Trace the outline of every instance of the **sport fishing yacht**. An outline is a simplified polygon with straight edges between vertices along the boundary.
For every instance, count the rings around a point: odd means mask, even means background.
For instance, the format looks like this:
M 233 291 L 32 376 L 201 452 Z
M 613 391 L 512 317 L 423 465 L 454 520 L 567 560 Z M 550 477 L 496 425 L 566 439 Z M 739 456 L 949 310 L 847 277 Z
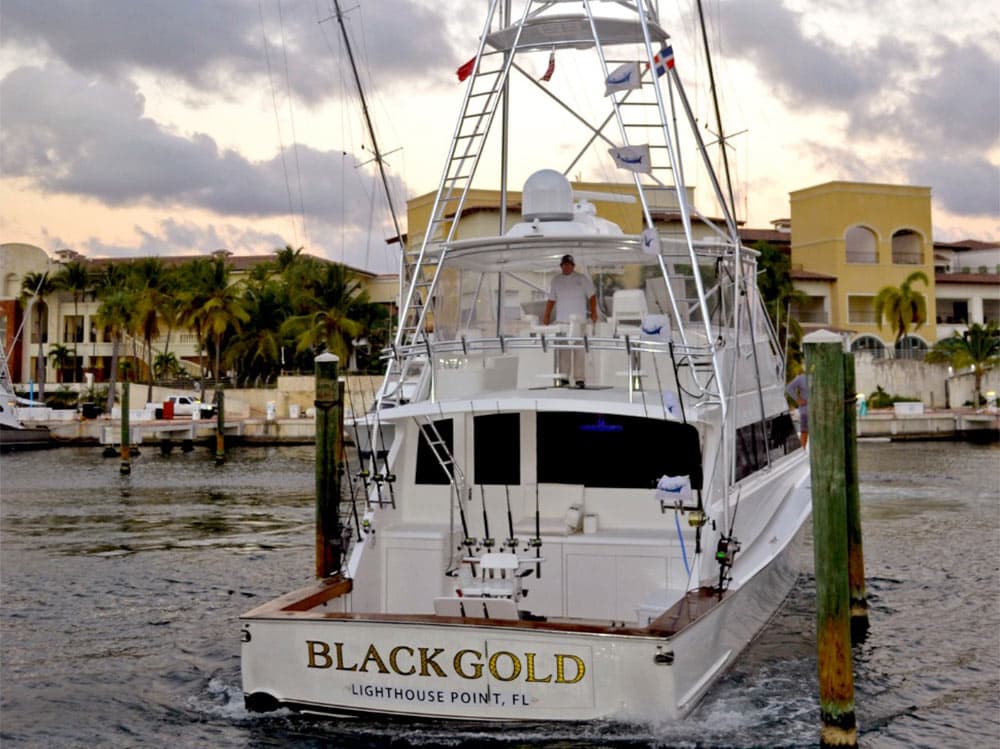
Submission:
M 683 718 L 770 619 L 797 579 L 791 556 L 810 509 L 807 462 L 786 407 L 782 357 L 756 285 L 756 254 L 741 245 L 731 201 L 716 178 L 666 32 L 650 1 L 523 2 L 513 14 L 506 2 L 491 0 L 475 56 L 460 72 L 467 76 L 464 99 L 438 190 L 420 227 L 410 221 L 411 246 L 404 252 L 398 332 L 384 355 L 388 369 L 374 408 L 353 426 L 365 464 L 346 467 L 344 536 L 332 540 L 342 554 L 340 571 L 242 616 L 243 687 L 248 708 L 265 711 L 281 706 L 312 713 L 497 721 L 672 720 Z M 565 254 L 595 282 L 599 318 L 544 324 L 550 284 Z M 499 177 L 499 227 L 490 236 L 469 229 L 487 214 L 476 180 Z M 541 111 L 548 104 L 583 130 L 581 150 L 568 150 L 569 131 Z M 505 188 L 514 164 L 530 156 L 537 166 L 526 170 L 519 194 Z M 699 172 L 710 211 L 695 210 L 691 180 Z M 601 192 L 566 175 L 596 174 L 612 186 Z M 583 351 L 585 371 L 566 372 L 565 351 Z

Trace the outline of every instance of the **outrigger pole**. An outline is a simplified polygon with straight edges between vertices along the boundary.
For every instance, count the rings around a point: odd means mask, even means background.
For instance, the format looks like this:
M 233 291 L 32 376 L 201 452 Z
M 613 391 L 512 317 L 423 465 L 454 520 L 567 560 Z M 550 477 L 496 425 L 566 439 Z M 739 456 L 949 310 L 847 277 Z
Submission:
M 395 233 L 400 245 L 400 272 L 399 276 L 400 292 L 398 298 L 402 299 L 405 264 L 405 244 L 393 203 L 382 153 L 379 147 L 375 132 L 368 108 L 362 84 L 355 61 L 350 41 L 344 21 L 339 0 L 334 0 L 334 6 L 338 23 L 340 27 L 349 61 L 356 85 L 367 130 L 371 139 L 373 152 L 373 159 L 378 167 Z M 390 339 L 392 338 L 391 321 L 390 322 Z

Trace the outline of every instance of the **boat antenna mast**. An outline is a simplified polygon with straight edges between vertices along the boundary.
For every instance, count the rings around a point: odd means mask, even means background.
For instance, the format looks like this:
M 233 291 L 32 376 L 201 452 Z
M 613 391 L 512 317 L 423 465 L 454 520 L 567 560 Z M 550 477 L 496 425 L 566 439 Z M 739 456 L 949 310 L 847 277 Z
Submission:
M 373 159 L 378 168 L 386 198 L 395 234 L 400 246 L 400 284 L 403 284 L 403 264 L 405 260 L 405 244 L 396 212 L 394 206 L 382 151 L 380 149 L 353 52 L 348 32 L 344 21 L 344 17 L 339 0 L 333 0 L 335 13 L 342 35 L 359 98 L 365 123 L 372 145 Z M 391 321 L 389 336 L 392 339 Z
M 736 218 L 735 199 L 730 170 L 727 149 L 727 138 L 724 132 L 715 79 L 703 8 L 702 0 L 697 0 L 697 6 L 709 80 L 711 93 L 714 109 L 725 178 L 730 212 L 734 228 L 736 224 Z

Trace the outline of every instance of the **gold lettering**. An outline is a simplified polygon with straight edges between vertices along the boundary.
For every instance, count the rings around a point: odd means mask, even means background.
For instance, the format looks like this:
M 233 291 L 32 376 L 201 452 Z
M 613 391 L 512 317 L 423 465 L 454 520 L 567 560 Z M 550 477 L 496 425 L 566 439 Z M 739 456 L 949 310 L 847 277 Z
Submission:
M 550 682 L 552 678 L 551 674 L 543 678 L 536 678 L 535 669 L 535 653 L 525 653 L 526 658 L 527 674 L 526 681 L 530 683 L 546 683 Z
M 420 676 L 429 676 L 428 667 L 433 668 L 437 676 L 444 678 L 447 676 L 442 668 L 433 660 L 445 650 L 442 648 L 435 648 L 432 654 L 428 655 L 428 648 L 423 647 L 419 648 L 421 661 L 420 668 Z
M 374 644 L 371 644 L 361 665 L 359 670 L 366 673 L 369 662 L 374 662 L 377 666 L 379 672 L 385 674 L 389 673 L 389 669 L 385 665 Z
M 395 647 L 390 653 L 389 662 L 393 671 L 400 675 L 413 675 L 416 671 L 416 667 L 412 665 L 408 671 L 401 670 L 397 661 L 397 656 L 400 651 L 407 651 L 412 658 L 414 652 L 413 648 L 403 645 Z
M 493 654 L 489 660 L 489 670 L 492 676 L 498 680 L 506 682 L 513 681 L 520 675 L 522 668 L 521 664 L 516 655 L 507 651 L 499 651 Z M 500 675 L 497 666 L 497 661 L 501 656 L 505 656 L 510 659 L 512 666 L 511 674 L 505 678 Z
M 568 684 L 579 682 L 585 674 L 585 665 L 582 659 L 574 655 L 568 654 L 555 654 L 556 664 L 556 679 L 555 683 Z M 577 672 L 574 678 L 570 679 L 565 679 L 565 659 L 572 660 L 576 665 Z
M 453 664 L 456 674 L 465 679 L 480 679 L 482 675 L 483 665 L 479 661 L 482 657 L 481 653 L 477 651 L 469 649 L 464 649 L 457 652 L 454 658 Z M 472 654 L 478 660 L 472 664 L 473 668 L 473 674 L 469 675 L 464 671 L 462 659 L 465 654 Z
M 337 667 L 336 665 L 336 670 L 347 671 L 355 671 L 359 668 L 356 663 L 348 667 L 344 667 L 343 649 L 343 643 L 337 642 L 335 644 Z
M 308 668 L 330 668 L 333 662 L 329 654 L 329 646 L 326 642 L 306 640 L 308 651 Z

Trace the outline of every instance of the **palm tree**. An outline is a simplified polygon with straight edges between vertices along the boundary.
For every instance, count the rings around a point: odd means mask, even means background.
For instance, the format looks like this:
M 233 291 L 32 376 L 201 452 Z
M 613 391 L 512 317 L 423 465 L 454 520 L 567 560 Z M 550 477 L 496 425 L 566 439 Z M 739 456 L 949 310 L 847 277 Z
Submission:
M 123 284 L 121 285 L 104 287 L 101 292 L 101 306 L 97 308 L 97 324 L 111 331 L 111 373 L 108 379 L 108 399 L 106 411 L 110 413 L 115 404 L 115 383 L 118 378 L 118 355 L 121 344 L 135 317 L 135 295 Z
M 971 367 L 975 380 L 975 405 L 979 406 L 982 401 L 981 389 L 983 377 L 987 371 L 1000 364 L 1000 330 L 996 321 L 990 321 L 985 326 L 975 322 L 963 333 L 956 332 L 951 336 L 940 341 L 926 354 L 926 361 L 933 363 L 946 363 L 956 371 Z
M 65 264 L 55 276 L 53 282 L 56 288 L 71 292 L 74 306 L 74 320 L 79 321 L 78 303 L 92 290 L 92 278 L 87 266 L 78 259 Z M 72 354 L 73 358 L 74 378 L 79 365 L 78 348 L 78 332 L 74 329 Z
M 49 296 L 55 289 L 51 276 L 46 272 L 28 272 L 22 280 L 20 300 L 30 317 L 35 303 L 44 304 L 45 297 Z M 44 344 L 47 332 L 43 327 L 42 309 L 38 308 L 34 315 L 35 334 L 38 346 L 36 362 L 36 381 L 38 385 L 39 400 L 44 400 L 45 392 L 46 361 L 44 351 Z
M 137 294 L 138 303 L 134 310 L 136 317 L 134 328 L 141 334 L 147 359 L 147 402 L 152 401 L 152 392 L 154 372 L 154 358 L 152 341 L 160 335 L 159 316 L 165 289 L 165 267 L 160 259 L 152 257 L 139 260 L 131 266 L 131 282 Z
M 64 379 L 64 373 L 68 369 L 71 362 L 75 362 L 75 355 L 72 350 L 61 343 L 56 343 L 50 346 L 48 355 L 51 360 L 56 370 L 57 383 L 62 383 Z
M 238 362 L 240 371 L 247 377 L 260 377 L 268 382 L 280 370 L 281 351 L 287 342 L 280 332 L 281 323 L 290 315 L 285 285 L 271 276 L 271 270 L 267 269 L 267 264 L 256 267 L 245 283 L 244 306 L 250 320 L 229 343 L 228 353 L 234 361 Z
M 212 265 L 211 286 L 207 288 L 207 298 L 200 308 L 200 316 L 205 334 L 211 334 L 214 340 L 215 360 L 214 376 L 217 384 L 220 380 L 222 358 L 223 340 L 226 333 L 231 328 L 238 332 L 242 324 L 250 318 L 246 310 L 238 287 L 229 283 L 229 267 L 223 258 L 216 258 Z
M 294 335 L 299 353 L 309 350 L 316 352 L 325 350 L 336 355 L 344 362 L 348 361 L 351 340 L 357 338 L 365 328 L 359 318 L 364 307 L 369 304 L 368 293 L 362 290 L 361 282 L 342 264 L 320 264 L 319 274 L 313 274 L 313 281 L 307 298 L 311 311 L 289 318 L 281 328 L 282 332 Z
M 791 316 L 793 307 L 800 307 L 810 300 L 808 295 L 794 287 L 790 272 L 790 258 L 773 245 L 764 241 L 758 241 L 752 247 L 760 253 L 758 260 L 758 284 L 768 315 L 773 322 L 786 362 L 789 373 L 800 371 L 802 356 L 801 340 L 804 334 L 800 321 Z
M 914 330 L 920 328 L 927 318 L 927 301 L 925 295 L 912 287 L 917 280 L 923 282 L 925 286 L 930 285 L 925 273 L 921 271 L 911 272 L 899 287 L 889 286 L 883 287 L 874 298 L 874 312 L 880 331 L 884 321 L 891 325 L 896 335 L 895 341 L 896 345 L 906 337 L 912 325 Z
M 180 267 L 177 276 L 177 286 L 181 290 L 178 295 L 179 306 L 178 313 L 178 324 L 194 331 L 198 347 L 199 367 L 202 378 L 206 370 L 203 356 L 206 346 L 206 334 L 203 307 L 207 301 L 212 287 L 214 270 L 213 261 L 207 258 L 196 258 Z

